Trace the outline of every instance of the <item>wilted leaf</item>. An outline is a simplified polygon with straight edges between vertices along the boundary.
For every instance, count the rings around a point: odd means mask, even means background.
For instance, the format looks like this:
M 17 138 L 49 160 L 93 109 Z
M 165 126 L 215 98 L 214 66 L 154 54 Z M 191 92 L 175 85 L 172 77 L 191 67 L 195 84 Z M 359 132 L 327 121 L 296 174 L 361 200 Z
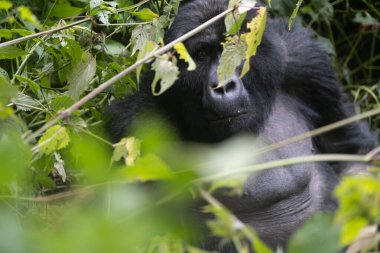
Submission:
M 131 39 L 132 47 L 133 45 L 132 55 L 134 55 L 136 51 L 141 50 L 145 45 L 146 41 L 150 41 L 154 42 L 159 43 L 161 38 L 160 37 L 158 32 L 157 27 L 154 26 L 150 24 L 146 24 L 148 25 L 140 25 L 135 28 L 132 32 Z
M 132 15 L 144 21 L 150 21 L 154 19 L 155 18 L 159 17 L 159 15 L 153 12 L 148 8 L 145 8 L 140 11 L 136 12 L 131 12 Z
M 180 43 L 175 44 L 174 47 L 178 54 L 179 54 L 179 58 L 183 60 L 188 63 L 188 67 L 187 69 L 188 71 L 192 71 L 196 69 L 196 65 L 194 61 L 191 57 L 186 48 L 184 44 L 180 42 Z
M 60 154 L 56 152 L 54 152 L 55 161 L 54 166 L 55 169 L 58 174 L 61 178 L 63 182 L 65 182 L 67 177 L 66 172 L 64 166 L 64 161 L 62 159 Z
M 226 43 L 223 44 L 224 48 L 221 57 L 217 72 L 219 83 L 217 88 L 221 87 L 226 84 L 231 77 L 235 72 L 236 68 L 240 65 L 245 56 L 246 48 L 245 43 L 237 36 L 232 37 L 228 37 Z
M 179 73 L 178 67 L 172 62 L 176 58 L 172 57 L 172 61 L 171 61 L 169 60 L 169 56 L 165 54 L 159 58 L 158 57 L 152 65 L 152 69 L 156 71 L 155 76 L 152 85 L 152 93 L 155 95 L 159 95 L 161 94 L 173 85 L 176 80 L 177 80 Z M 157 86 L 160 80 L 159 87 Z
M 249 71 L 250 67 L 250 58 L 255 55 L 258 47 L 260 45 L 265 28 L 266 22 L 266 8 L 261 6 L 257 12 L 257 15 L 251 21 L 247 23 L 247 27 L 250 31 L 246 33 L 241 36 L 241 39 L 244 40 L 247 46 L 247 49 L 245 53 L 245 61 L 240 77 L 243 77 Z
M 8 46 L 0 48 L 0 59 L 13 59 L 18 57 L 23 56 L 27 54 L 28 53 L 23 50 L 18 48 L 19 47 L 13 46 Z
M 69 144 L 70 140 L 70 138 L 67 132 L 65 127 L 59 125 L 55 125 L 55 126 L 49 128 L 39 140 L 38 143 L 40 152 L 47 155 L 64 148 Z
M 245 13 L 250 10 L 256 6 L 257 2 L 256 0 L 242 0 L 239 6 L 238 10 L 240 14 Z M 268 1 L 269 7 L 270 5 L 270 1 Z
M 113 153 L 112 160 L 114 162 L 118 161 L 123 158 L 125 159 L 125 162 L 127 166 L 131 166 L 135 164 L 136 159 L 140 156 L 140 149 L 141 141 L 133 137 L 128 137 L 130 138 L 123 138 L 120 142 L 115 145 L 115 148 Z
M 96 14 L 99 19 L 99 21 L 106 25 L 110 24 L 109 23 L 109 14 L 111 14 L 111 12 L 107 10 L 101 10 L 97 11 L 97 14 Z
M 81 61 L 76 64 L 73 68 L 71 73 L 67 76 L 69 87 L 68 95 L 70 95 L 74 100 L 78 100 L 80 95 L 90 84 L 90 82 L 94 76 L 96 72 L 96 61 L 89 52 L 83 52 Z

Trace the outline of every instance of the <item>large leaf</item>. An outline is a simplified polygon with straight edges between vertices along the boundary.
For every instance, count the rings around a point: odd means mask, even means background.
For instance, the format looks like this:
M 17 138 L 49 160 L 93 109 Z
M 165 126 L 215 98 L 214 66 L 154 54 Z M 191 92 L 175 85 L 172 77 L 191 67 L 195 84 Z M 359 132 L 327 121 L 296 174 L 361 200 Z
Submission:
M 74 66 L 71 73 L 67 76 L 69 87 L 68 95 L 70 95 L 74 100 L 78 100 L 81 94 L 90 84 L 90 82 L 94 76 L 96 72 L 96 61 L 90 53 L 84 52 L 82 55 L 82 59 Z
M 18 48 L 19 47 L 13 46 L 8 46 L 0 48 L 0 59 L 13 59 L 18 57 L 23 56 L 27 54 L 28 53 L 23 50 Z
M 231 77 L 235 72 L 236 68 L 240 65 L 242 61 L 245 57 L 246 45 L 239 37 L 235 35 L 234 37 L 228 37 L 226 43 L 224 43 L 224 48 L 221 56 L 220 63 L 218 67 L 217 72 L 219 83 L 217 88 L 221 87 L 226 84 Z

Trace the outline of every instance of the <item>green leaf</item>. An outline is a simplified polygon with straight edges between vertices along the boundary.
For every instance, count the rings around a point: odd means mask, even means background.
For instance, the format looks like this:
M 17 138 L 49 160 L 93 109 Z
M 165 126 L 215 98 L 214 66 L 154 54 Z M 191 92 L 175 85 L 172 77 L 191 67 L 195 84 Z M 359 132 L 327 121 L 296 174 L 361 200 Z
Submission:
M 298 0 L 297 4 L 296 2 L 296 7 L 293 11 L 291 17 L 289 19 L 288 24 L 288 28 L 290 31 L 292 24 L 293 21 L 296 17 L 298 12 L 301 5 L 303 1 L 304 0 Z
M 35 26 L 38 27 L 40 26 L 40 24 L 37 18 L 28 7 L 24 6 L 21 6 L 17 8 L 18 11 L 22 20 L 29 22 Z
M 111 39 L 107 39 L 105 42 L 105 52 L 109 55 L 119 56 L 124 54 L 125 46 L 119 42 L 116 41 Z
M 11 29 L 12 33 L 15 33 L 20 35 L 21 36 L 27 36 L 31 34 L 32 34 L 32 32 L 28 30 L 24 29 Z
M 38 142 L 39 150 L 40 152 L 47 155 L 51 154 L 56 151 L 60 150 L 64 148 L 69 144 L 70 140 L 70 138 L 67 132 L 65 127 L 59 125 L 55 125 L 55 126 L 50 127 L 39 140 Z
M 179 74 L 179 72 L 178 68 L 173 62 L 175 59 L 175 57 L 172 57 L 172 61 L 169 61 L 169 56 L 166 54 L 155 60 L 155 61 L 152 65 L 152 69 L 156 71 L 154 79 L 152 85 L 152 93 L 155 95 L 159 95 L 163 93 L 165 91 L 172 86 L 177 79 Z M 159 87 L 158 84 L 159 80 L 160 82 Z
M 33 109 L 42 110 L 42 108 L 40 108 L 41 105 L 39 101 L 28 96 L 22 93 L 20 93 L 18 97 L 12 100 L 12 102 L 16 105 L 17 109 L 24 111 L 30 111 Z
M 135 28 L 132 32 L 131 39 L 132 47 L 133 45 L 132 55 L 134 55 L 136 51 L 141 50 L 145 45 L 146 41 L 152 41 L 158 43 L 160 42 L 161 38 L 159 35 L 159 32 L 156 27 L 150 24 L 146 24 L 148 25 L 140 25 Z
M 117 172 L 119 178 L 124 179 L 128 181 L 133 181 L 137 180 L 142 181 L 163 180 L 167 180 L 173 177 L 170 169 L 168 165 L 162 161 L 159 157 L 151 153 L 144 156 L 137 160 L 134 166 L 129 166 Z
M 147 54 L 152 52 L 158 48 L 159 47 L 157 43 L 153 41 L 149 40 L 146 40 L 143 45 L 143 46 L 139 52 L 137 58 L 137 60 L 140 60 L 147 56 Z M 140 65 L 140 66 L 136 68 L 136 72 L 137 80 L 139 83 L 140 77 L 140 75 L 143 65 Z
M 69 90 L 67 94 L 73 98 L 74 100 L 78 100 L 81 94 L 90 84 L 90 82 L 94 76 L 96 72 L 96 61 L 90 53 L 84 52 L 80 61 L 75 65 L 74 65 L 72 70 L 67 77 L 68 80 Z
M 260 7 L 258 11 L 257 9 L 257 14 L 251 21 L 247 23 L 247 27 L 250 31 L 246 33 L 241 36 L 241 39 L 244 40 L 248 48 L 247 49 L 245 53 L 245 61 L 240 77 L 242 78 L 245 74 L 249 72 L 250 66 L 250 58 L 256 54 L 258 46 L 261 44 L 262 37 L 265 29 L 266 23 L 266 8 L 264 7 Z
M 64 3 L 59 3 L 55 4 L 53 8 L 50 13 L 50 15 L 56 17 L 60 18 L 73 17 L 79 15 L 82 11 L 82 9 L 81 8 L 73 7 L 70 3 L 66 2 L 62 2 Z
M 0 8 L 1 10 L 5 10 L 7 11 L 12 8 L 13 4 L 9 1 L 0 1 Z
M 8 46 L 0 48 L 0 59 L 13 59 L 22 56 L 27 55 L 27 52 L 15 46 Z
M 154 19 L 159 17 L 159 15 L 153 12 L 149 9 L 147 8 L 145 8 L 138 12 L 131 12 L 132 15 L 140 19 L 141 20 L 146 21 L 150 21 Z
M 5 29 L 0 29 L 0 38 L 10 39 L 12 38 L 12 34 L 11 30 Z
M 187 69 L 188 71 L 192 71 L 196 69 L 196 65 L 194 61 L 191 57 L 186 48 L 184 44 L 180 42 L 174 45 L 174 49 L 176 50 L 179 55 L 179 58 L 183 60 L 188 63 L 188 67 Z
M 245 56 L 246 48 L 245 42 L 237 36 L 233 37 L 227 37 L 226 39 L 227 41 L 223 44 L 224 48 L 221 57 L 217 72 L 219 83 L 217 88 L 221 87 L 226 84 L 231 77 L 235 72 L 236 68 L 240 65 Z
M 10 84 L 9 77 L 8 77 L 6 72 L 0 71 L 0 103 L 7 104 L 10 100 L 12 98 L 17 96 L 18 92 L 18 90 Z M 2 69 L 0 68 L 0 70 L 4 70 Z
M 65 95 L 61 95 L 53 98 L 50 102 L 50 108 L 53 113 L 57 113 L 61 110 L 67 109 L 68 108 L 72 106 L 75 102 L 72 97 Z
M 18 81 L 22 82 L 26 82 L 31 90 L 35 95 L 38 95 L 39 89 L 40 91 L 40 86 L 35 82 L 27 77 L 21 76 L 22 75 L 17 75 L 15 76 Z
M 287 252 L 292 253 L 299 253 L 303 252 L 312 253 L 334 253 L 339 252 L 339 227 L 333 224 L 331 216 L 326 214 L 320 214 L 313 217 L 302 226 L 292 237 L 290 242 L 289 247 Z

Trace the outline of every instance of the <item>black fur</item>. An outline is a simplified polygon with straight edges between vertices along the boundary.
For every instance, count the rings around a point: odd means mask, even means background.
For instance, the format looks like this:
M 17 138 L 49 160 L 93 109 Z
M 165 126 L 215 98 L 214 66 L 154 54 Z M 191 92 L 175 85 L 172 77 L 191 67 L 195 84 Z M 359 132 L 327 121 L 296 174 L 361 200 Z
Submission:
M 266 144 L 271 144 L 342 119 L 350 115 L 341 101 L 341 95 L 333 69 L 328 58 L 319 46 L 313 33 L 296 24 L 289 32 L 285 20 L 268 19 L 263 39 L 256 56 L 251 59 L 251 70 L 241 81 L 238 77 L 240 68 L 225 87 L 218 89 L 212 89 L 217 83 L 216 70 L 221 52 L 225 29 L 223 20 L 214 24 L 185 42 L 187 48 L 197 63 L 197 69 L 193 72 L 186 71 L 187 64 L 179 62 L 181 73 L 175 85 L 162 95 L 157 97 L 151 94 L 151 79 L 150 75 L 141 83 L 140 90 L 121 101 L 114 102 L 106 113 L 108 117 L 107 128 L 115 140 L 129 134 L 130 126 L 136 116 L 147 111 L 157 111 L 168 120 L 178 132 L 183 140 L 209 143 L 222 141 L 236 134 L 247 133 L 254 134 Z M 263 240 L 271 246 L 285 245 L 292 232 L 313 213 L 323 210 L 334 210 L 336 204 L 330 194 L 339 179 L 339 174 L 348 170 L 351 165 L 339 165 L 334 167 L 329 164 L 321 164 L 294 165 L 267 171 L 251 177 L 246 183 L 244 197 L 231 199 L 221 197 L 221 201 L 233 211 L 241 220 L 254 226 Z M 366 124 L 351 124 L 327 134 L 284 147 L 263 157 L 267 161 L 317 153 L 363 153 L 375 146 Z M 191 0 L 181 4 L 178 16 L 166 34 L 165 41 L 169 42 L 189 31 L 226 9 L 228 0 Z M 217 245 L 210 243 L 206 248 L 217 249 Z M 251 18 L 256 14 L 251 10 L 247 19 Z M 233 252 L 233 249 L 224 248 L 224 252 Z

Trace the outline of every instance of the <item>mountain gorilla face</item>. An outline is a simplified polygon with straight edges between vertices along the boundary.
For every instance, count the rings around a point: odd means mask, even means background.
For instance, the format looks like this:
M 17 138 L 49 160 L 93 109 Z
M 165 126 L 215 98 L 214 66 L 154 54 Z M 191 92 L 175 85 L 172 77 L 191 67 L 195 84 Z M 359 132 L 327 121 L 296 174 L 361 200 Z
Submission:
M 262 42 L 250 63 L 250 71 L 243 79 L 239 79 L 240 67 L 225 86 L 216 89 L 219 81 L 216 72 L 222 51 L 225 29 L 223 20 L 212 25 L 185 42 L 186 47 L 196 62 L 197 66 L 196 71 L 186 71 L 187 64 L 180 61 L 179 66 L 181 73 L 175 84 L 161 96 L 152 96 L 150 87 L 152 78 L 148 78 L 140 84 L 140 90 L 121 101 L 114 102 L 107 112 L 109 117 L 107 124 L 108 131 L 116 140 L 128 133 L 132 121 L 138 114 L 153 110 L 158 111 L 167 119 L 180 134 L 183 140 L 202 142 L 216 142 L 224 140 L 233 135 L 243 133 L 252 133 L 265 144 L 272 144 L 342 119 L 348 116 L 340 101 L 340 92 L 329 60 L 316 42 L 314 35 L 302 27 L 296 26 L 289 32 L 286 20 L 268 19 Z M 239 219 L 253 226 L 264 241 L 274 248 L 279 245 L 284 246 L 293 232 L 313 213 L 323 210 L 334 210 L 336 204 L 330 194 L 337 183 L 340 175 L 349 169 L 349 165 L 321 163 L 311 163 L 285 166 L 250 176 L 244 187 L 243 197 L 218 197 Z M 261 158 L 263 162 L 319 153 L 362 153 L 372 148 L 374 144 L 367 128 L 361 124 L 353 124 L 321 136 L 304 140 L 264 154 Z M 179 13 L 171 27 L 166 33 L 165 42 L 170 42 L 225 10 L 228 0 L 189 0 L 180 5 Z M 216 249 L 226 252 L 234 252 L 234 249 L 220 248 L 217 240 L 209 239 L 207 249 Z M 246 17 L 249 21 L 256 13 L 251 10 Z
M 175 117 L 180 127 L 181 133 L 184 139 L 206 142 L 213 142 L 223 140 L 234 134 L 244 132 L 257 133 L 263 125 L 265 119 L 269 114 L 275 91 L 281 82 L 285 65 L 282 59 L 281 46 L 273 46 L 269 41 L 270 34 L 265 35 L 263 39 L 263 45 L 251 65 L 252 71 L 241 80 L 239 76 L 242 68 L 238 68 L 225 86 L 215 89 L 219 82 L 217 75 L 217 70 L 222 50 L 222 43 L 226 38 L 222 35 L 226 32 L 223 20 L 221 20 L 184 42 L 187 48 L 197 65 L 197 69 L 190 72 L 186 71 L 186 63 L 179 64 L 181 72 L 179 79 L 173 87 L 161 97 L 161 101 L 166 101 L 169 113 L 173 113 L 173 105 L 180 103 L 187 105 L 177 109 Z M 228 3 L 226 0 L 212 0 L 210 1 L 189 1 L 180 7 L 178 16 L 166 34 L 166 42 L 170 42 L 196 27 L 225 10 Z M 254 15 L 252 11 L 250 18 Z

